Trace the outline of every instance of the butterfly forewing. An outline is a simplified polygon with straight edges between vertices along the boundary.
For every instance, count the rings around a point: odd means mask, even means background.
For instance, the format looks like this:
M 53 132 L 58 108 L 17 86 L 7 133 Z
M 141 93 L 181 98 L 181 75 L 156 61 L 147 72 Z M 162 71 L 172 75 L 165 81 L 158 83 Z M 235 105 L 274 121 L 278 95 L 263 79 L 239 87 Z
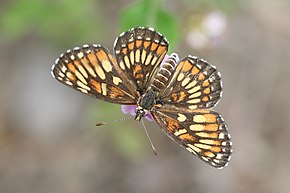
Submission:
M 170 105 L 166 105 L 152 113 L 153 116 L 156 122 L 171 139 L 179 144 L 187 150 L 197 156 L 204 161 L 209 164 L 217 168 L 221 168 L 227 165 L 230 158 L 231 152 L 231 145 L 230 136 L 227 130 L 227 126 L 221 116 L 217 113 L 213 111 L 209 110 L 194 110 L 180 111 L 175 108 L 171 108 Z
M 137 87 L 138 91 L 145 91 L 151 82 L 158 69 L 160 65 L 162 60 L 167 52 L 168 48 L 168 42 L 162 35 L 155 31 L 151 28 L 145 28 L 139 27 L 126 32 L 121 34 L 116 40 L 114 49 L 118 65 L 128 77 L 128 78 L 134 82 Z
M 171 104 L 177 107 L 184 108 L 192 109 L 205 108 L 211 108 L 215 106 L 219 100 L 221 96 L 222 87 L 221 82 L 220 73 L 216 71 L 216 68 L 205 61 L 191 56 L 189 56 L 179 61 L 170 78 L 170 82 L 167 87 L 167 88 L 162 91 L 160 95 L 165 103 Z
M 53 66 L 52 73 L 55 78 L 61 82 L 69 86 L 82 92 L 83 93 L 91 95 L 103 100 L 114 103 L 127 104 L 136 104 L 136 99 L 137 95 L 136 88 L 128 79 L 125 75 L 119 72 L 118 67 L 114 58 L 109 54 L 108 50 L 103 47 L 99 45 L 85 45 L 81 48 L 77 47 L 72 50 L 69 50 L 65 53 L 60 56 L 56 61 L 55 65 Z

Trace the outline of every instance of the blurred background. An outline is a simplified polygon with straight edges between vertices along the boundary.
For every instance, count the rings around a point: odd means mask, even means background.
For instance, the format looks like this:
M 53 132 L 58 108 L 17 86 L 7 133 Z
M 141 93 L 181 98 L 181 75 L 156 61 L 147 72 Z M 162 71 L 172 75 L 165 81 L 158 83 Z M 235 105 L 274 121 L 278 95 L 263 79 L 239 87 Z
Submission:
M 53 192 L 70 193 L 114 193 L 147 193 L 151 192 L 168 193 L 190 193 L 194 192 L 207 193 L 245 193 L 288 193 L 290 189 L 289 179 L 290 145 L 290 84 L 290 0 L 284 0 L 235 0 L 231 1 L 223 0 L 146 0 L 110 0 L 42 0 L 0 0 L 1 5 L 0 10 L 0 193 L 49 193 Z M 134 26 L 152 26 L 165 35 L 170 42 L 170 52 L 177 52 L 181 58 L 190 54 L 203 58 L 215 65 L 222 74 L 224 89 L 223 98 L 215 109 L 222 114 L 228 125 L 232 138 L 234 150 L 231 161 L 227 167 L 221 170 L 212 168 L 175 144 L 152 122 L 144 121 L 158 153 L 157 157 L 153 154 L 141 124 L 133 119 L 99 127 L 94 127 L 96 122 L 113 120 L 128 116 L 122 113 L 119 105 L 110 104 L 84 95 L 69 88 L 54 80 L 50 73 L 51 67 L 57 57 L 68 49 L 88 43 L 99 43 L 112 51 L 115 38 L 123 31 Z

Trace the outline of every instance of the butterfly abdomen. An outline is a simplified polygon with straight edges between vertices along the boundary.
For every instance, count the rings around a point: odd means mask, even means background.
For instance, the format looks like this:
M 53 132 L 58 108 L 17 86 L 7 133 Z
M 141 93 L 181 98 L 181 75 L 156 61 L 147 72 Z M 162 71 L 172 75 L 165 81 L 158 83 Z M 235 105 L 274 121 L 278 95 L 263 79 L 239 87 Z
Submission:
M 161 67 L 152 82 L 151 87 L 153 90 L 158 92 L 165 89 L 167 87 L 169 80 L 169 78 L 174 71 L 178 60 L 178 55 L 174 53 L 167 58 L 167 59 L 162 62 Z

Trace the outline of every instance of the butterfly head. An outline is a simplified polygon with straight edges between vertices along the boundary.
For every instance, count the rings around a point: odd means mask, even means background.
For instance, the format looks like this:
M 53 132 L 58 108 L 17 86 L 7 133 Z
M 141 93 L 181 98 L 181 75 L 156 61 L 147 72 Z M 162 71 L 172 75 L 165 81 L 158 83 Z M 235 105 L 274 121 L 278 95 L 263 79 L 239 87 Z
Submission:
M 151 111 L 156 103 L 156 92 L 150 89 L 149 89 L 143 94 L 142 94 L 138 102 L 138 107 L 136 109 L 136 113 L 135 120 L 136 120 L 140 121 L 142 117 L 145 117 L 148 111 Z
M 148 110 L 141 108 L 143 107 L 138 106 L 136 109 L 136 115 L 134 119 L 138 121 L 139 121 L 144 117 L 145 117 L 148 111 Z

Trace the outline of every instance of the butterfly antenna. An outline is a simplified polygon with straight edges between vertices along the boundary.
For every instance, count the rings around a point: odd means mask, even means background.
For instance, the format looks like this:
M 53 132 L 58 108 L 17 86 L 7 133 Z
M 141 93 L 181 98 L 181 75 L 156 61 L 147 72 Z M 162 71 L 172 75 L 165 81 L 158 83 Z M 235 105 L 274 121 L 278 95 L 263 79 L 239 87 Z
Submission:
M 153 144 L 148 132 L 145 126 L 143 119 L 141 119 L 142 124 L 144 128 L 146 134 L 152 148 L 154 154 L 157 156 L 157 152 Z
M 106 122 L 98 122 L 97 121 L 96 126 L 101 126 L 109 124 L 115 123 L 126 120 L 134 118 L 131 116 L 127 116 L 129 117 L 126 117 L 119 119 Z

